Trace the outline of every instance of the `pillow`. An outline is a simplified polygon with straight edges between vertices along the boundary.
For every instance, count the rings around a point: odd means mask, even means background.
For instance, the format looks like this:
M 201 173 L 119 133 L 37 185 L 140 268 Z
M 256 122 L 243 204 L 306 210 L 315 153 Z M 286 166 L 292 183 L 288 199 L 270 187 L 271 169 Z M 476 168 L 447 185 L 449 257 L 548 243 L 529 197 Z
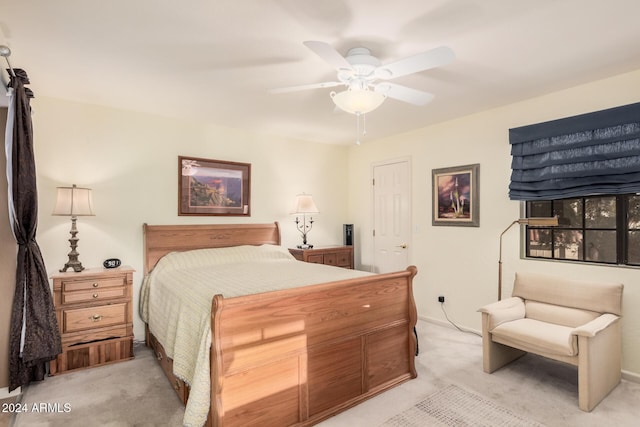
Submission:
M 277 245 L 264 244 L 259 246 L 247 245 L 219 248 L 214 248 L 200 249 L 181 252 L 171 252 L 160 259 L 154 270 L 166 270 L 189 269 L 208 266 L 244 262 L 276 260 L 295 260 L 295 258 L 289 253 L 287 249 Z

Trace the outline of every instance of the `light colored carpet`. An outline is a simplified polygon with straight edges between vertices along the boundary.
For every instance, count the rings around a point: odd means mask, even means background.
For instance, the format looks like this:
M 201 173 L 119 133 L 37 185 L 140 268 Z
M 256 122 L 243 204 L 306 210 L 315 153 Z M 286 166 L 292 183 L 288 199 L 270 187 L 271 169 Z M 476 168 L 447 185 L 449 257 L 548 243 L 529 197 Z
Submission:
M 620 427 L 636 427 L 640 418 L 640 383 L 624 381 L 590 413 L 579 410 L 577 399 L 577 372 L 575 367 L 532 355 L 527 355 L 490 375 L 482 372 L 482 345 L 479 337 L 461 332 L 452 328 L 420 320 L 417 326 L 420 339 L 420 354 L 416 359 L 417 377 L 322 422 L 317 427 L 366 427 L 377 426 L 410 408 L 417 402 L 453 384 L 523 418 L 551 427 L 599 427 L 613 425 Z M 10 427 L 68 427 L 104 426 L 113 427 L 180 426 L 184 409 L 149 348 L 136 346 L 134 360 L 55 376 L 27 387 L 20 399 L 24 403 L 70 403 L 70 412 L 28 413 L 14 417 Z M 475 410 L 469 409 L 469 413 L 475 417 Z
M 16 414 L 13 427 L 85 427 L 89 426 L 122 427 L 181 426 L 184 408 L 164 375 L 151 350 L 137 343 L 134 349 L 135 356 L 133 360 L 63 374 L 47 378 L 43 382 L 31 384 L 20 398 L 28 412 Z M 43 408 L 39 411 L 34 411 L 34 404 L 36 409 Z
M 538 422 L 528 420 L 497 404 L 476 394 L 454 385 L 449 385 L 418 402 L 413 406 L 383 423 L 381 427 L 476 427 L 543 427 Z

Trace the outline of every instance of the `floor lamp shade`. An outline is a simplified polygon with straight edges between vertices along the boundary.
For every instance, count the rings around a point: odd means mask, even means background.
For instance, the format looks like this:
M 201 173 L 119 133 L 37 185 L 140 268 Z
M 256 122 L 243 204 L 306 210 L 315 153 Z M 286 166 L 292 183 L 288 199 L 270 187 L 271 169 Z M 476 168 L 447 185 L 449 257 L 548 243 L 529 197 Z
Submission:
M 95 215 L 93 210 L 92 191 L 88 188 L 78 188 L 75 184 L 71 187 L 58 187 L 55 205 L 52 215 L 63 216 L 70 216 L 72 224 L 70 232 L 71 238 L 69 239 L 71 250 L 68 255 L 69 260 L 60 271 L 65 272 L 68 268 L 72 268 L 76 272 L 81 272 L 84 268 L 78 258 L 79 254 L 76 249 L 79 238 L 77 237 L 78 231 L 76 227 L 76 216 L 91 216 Z
M 505 233 L 511 229 L 515 224 L 534 226 L 543 226 L 549 227 L 558 226 L 558 217 L 554 216 L 555 217 L 539 217 L 521 218 L 514 221 L 500 234 L 499 245 L 499 255 L 498 288 L 498 300 L 501 300 L 502 296 L 502 239 Z

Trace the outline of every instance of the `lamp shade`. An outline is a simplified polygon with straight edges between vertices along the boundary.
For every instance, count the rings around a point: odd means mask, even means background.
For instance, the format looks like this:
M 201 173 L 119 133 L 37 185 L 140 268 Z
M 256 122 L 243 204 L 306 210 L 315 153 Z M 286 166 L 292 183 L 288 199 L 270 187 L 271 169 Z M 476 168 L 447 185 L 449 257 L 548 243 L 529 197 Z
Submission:
M 536 217 L 522 218 L 517 221 L 519 224 L 533 226 L 559 226 L 558 216 L 554 216 L 552 217 Z
M 57 190 L 56 203 L 52 215 L 69 216 L 91 216 L 95 215 L 93 211 L 92 190 L 88 188 L 79 188 L 75 184 L 71 187 L 58 187 Z
M 342 92 L 331 94 L 332 100 L 340 109 L 353 114 L 364 114 L 374 110 L 382 104 L 386 98 L 383 94 L 368 90 L 356 89 L 349 89 Z
M 291 213 L 294 214 L 300 214 L 319 213 L 319 211 L 313 200 L 312 195 L 308 194 L 301 194 L 296 196 L 296 199 L 294 209 Z

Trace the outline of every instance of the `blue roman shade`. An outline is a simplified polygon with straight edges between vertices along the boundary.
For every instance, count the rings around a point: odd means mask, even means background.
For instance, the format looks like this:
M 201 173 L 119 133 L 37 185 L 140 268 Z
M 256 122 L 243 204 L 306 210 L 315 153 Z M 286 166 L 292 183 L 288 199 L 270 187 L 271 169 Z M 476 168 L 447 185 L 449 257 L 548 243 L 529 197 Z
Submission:
M 640 103 L 628 105 L 567 118 L 517 128 L 509 129 L 512 159 L 512 170 L 508 196 L 513 200 L 548 200 L 604 194 L 640 193 Z

